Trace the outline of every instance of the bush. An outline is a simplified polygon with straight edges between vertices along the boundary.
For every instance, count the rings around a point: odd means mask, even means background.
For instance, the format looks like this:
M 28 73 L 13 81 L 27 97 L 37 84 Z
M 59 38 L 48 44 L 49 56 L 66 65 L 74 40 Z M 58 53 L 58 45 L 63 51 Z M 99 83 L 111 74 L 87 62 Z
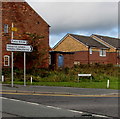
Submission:
M 120 73 L 120 67 L 115 67 L 110 64 L 106 65 L 95 64 L 91 65 L 81 64 L 83 65 L 76 66 L 70 69 L 71 68 L 60 69 L 55 71 L 44 69 L 39 69 L 27 70 L 26 80 L 29 81 L 30 81 L 31 74 L 33 78 L 33 82 L 77 82 L 78 80 L 78 73 L 89 73 L 93 75 L 92 81 L 99 82 L 107 81 L 108 79 L 112 81 L 118 80 L 118 76 Z M 24 79 L 24 75 L 23 70 L 14 69 L 14 80 L 17 81 L 23 81 Z M 11 70 L 9 69 L 3 69 L 2 72 L 3 76 L 4 74 L 6 79 L 8 81 L 10 81 L 11 77 Z M 90 81 L 90 77 L 80 77 L 80 81 L 85 82 L 86 82 Z

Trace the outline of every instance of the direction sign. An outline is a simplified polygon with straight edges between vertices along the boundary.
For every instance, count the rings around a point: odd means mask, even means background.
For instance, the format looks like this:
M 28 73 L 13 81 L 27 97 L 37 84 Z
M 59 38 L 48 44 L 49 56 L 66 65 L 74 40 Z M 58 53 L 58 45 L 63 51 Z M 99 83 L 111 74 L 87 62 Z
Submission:
M 11 43 L 16 44 L 28 44 L 27 40 L 15 40 L 13 39 L 12 38 Z
M 90 74 L 78 74 L 78 76 L 93 76 Z
M 14 51 L 27 52 L 32 52 L 33 49 L 31 45 L 19 45 L 7 44 L 6 47 L 7 51 Z
M 15 27 L 12 27 L 11 29 L 12 31 L 16 31 L 19 30 Z

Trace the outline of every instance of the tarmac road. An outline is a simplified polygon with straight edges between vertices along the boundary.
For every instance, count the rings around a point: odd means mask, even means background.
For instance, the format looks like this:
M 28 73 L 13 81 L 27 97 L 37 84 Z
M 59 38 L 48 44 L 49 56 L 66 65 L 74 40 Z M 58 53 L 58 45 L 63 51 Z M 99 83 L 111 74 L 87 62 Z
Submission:
M 64 115 L 65 113 L 66 112 L 59 113 L 64 114 L 59 116 L 69 116 L 69 111 L 67 110 L 74 110 L 74 112 L 76 111 L 81 112 L 89 112 L 89 114 L 93 114 L 104 115 L 110 117 L 118 117 L 118 92 L 117 90 L 101 89 L 85 89 L 65 87 L 57 87 L 39 86 L 26 86 L 28 87 L 20 86 L 16 85 L 16 87 L 12 88 L 8 86 L 3 86 L 3 95 L 4 97 L 13 99 L 22 100 L 29 102 L 35 103 L 46 106 L 49 106 L 55 109 L 56 107 L 59 109 L 66 111 L 66 110 L 68 111 L 66 114 L 68 113 L 68 115 Z M 69 117 L 77 116 L 81 116 L 80 112 L 79 115 L 75 113 L 72 115 Z M 51 116 L 58 116 L 60 115 L 58 113 L 54 112 L 54 115 L 48 115 Z M 4 104 L 3 102 L 3 108 L 7 106 L 6 99 Z M 51 111 L 47 111 L 45 112 L 49 112 Z M 27 107 L 26 104 L 25 107 Z M 22 107 L 24 107 L 23 105 Z M 52 114 L 51 112 L 50 114 Z M 44 114 L 43 115 L 44 117 Z
M 23 101 L 12 99 L 7 98 L 3 98 L 3 112 L 5 112 L 16 115 L 20 117 L 80 117 L 81 115 L 80 113 L 76 113 L 71 111 L 59 108 L 55 108 L 51 106 L 47 106 L 35 103 L 34 103 Z

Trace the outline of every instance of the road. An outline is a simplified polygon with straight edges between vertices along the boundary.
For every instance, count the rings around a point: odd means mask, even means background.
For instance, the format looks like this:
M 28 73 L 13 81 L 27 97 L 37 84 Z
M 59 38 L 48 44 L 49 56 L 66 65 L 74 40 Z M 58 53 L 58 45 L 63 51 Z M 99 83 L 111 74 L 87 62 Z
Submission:
M 16 85 L 18 86 L 12 88 L 8 86 L 3 86 L 3 92 L 2 90 L 3 96 L 3 112 L 7 112 L 8 113 L 13 114 L 24 117 L 28 116 L 31 117 L 80 117 L 86 114 L 91 114 L 96 117 L 102 116 L 111 117 L 118 117 L 118 92 L 117 90 L 101 89 L 83 89 L 79 88 L 59 87 L 37 86 L 30 86 L 25 87 Z M 13 107 L 11 110 L 12 104 L 13 105 L 15 105 L 15 111 Z M 17 107 L 21 107 L 20 109 Z M 27 110 L 27 112 L 25 111 L 23 110 Z M 34 107 L 34 112 L 33 110 Z M 11 113 L 10 110 L 12 111 Z
M 18 100 L 6 98 L 3 98 L 3 111 L 4 111 L 10 114 L 13 114 L 20 117 L 77 117 L 79 116 L 80 118 L 81 114 L 80 113 L 76 113 L 71 111 L 72 110 L 60 109 L 62 108 L 57 108 L 50 106 L 48 106 L 36 103 L 29 102 Z M 13 107 L 12 109 L 10 108 Z

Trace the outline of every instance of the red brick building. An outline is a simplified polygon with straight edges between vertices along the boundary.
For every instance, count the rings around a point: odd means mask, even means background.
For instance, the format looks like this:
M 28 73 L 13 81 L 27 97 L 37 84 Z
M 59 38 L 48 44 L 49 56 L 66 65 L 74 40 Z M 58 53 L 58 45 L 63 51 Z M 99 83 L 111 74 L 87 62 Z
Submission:
M 25 33 L 34 34 L 35 34 L 39 36 L 44 36 L 42 37 L 44 38 L 38 39 L 37 38 L 38 50 L 40 53 L 43 48 L 45 52 L 45 55 L 41 57 L 45 57 L 40 61 L 41 56 L 39 52 L 39 57 L 34 61 L 30 60 L 33 58 L 35 59 L 36 58 L 31 56 L 30 59 L 28 56 L 27 61 L 30 63 L 27 63 L 27 68 L 30 68 L 34 66 L 32 65 L 36 66 L 46 68 L 49 66 L 49 58 L 48 60 L 49 52 L 49 26 L 44 19 L 31 8 L 28 3 L 24 2 L 2 2 L 2 40 L 2 64 L 3 68 L 9 68 L 11 65 L 11 52 L 6 51 L 6 44 L 11 44 L 11 37 L 12 29 L 11 31 L 12 25 L 13 22 L 15 28 L 17 28 L 17 31 L 14 32 L 14 36 L 13 39 L 22 40 L 28 40 L 29 45 L 30 44 L 32 38 L 28 35 Z M 23 66 L 23 55 L 15 60 L 17 61 L 15 63 L 14 61 L 14 66 L 20 68 L 24 67 Z M 39 64 L 41 61 L 40 66 L 39 66 L 35 64 Z M 17 52 L 14 52 L 14 58 L 16 53 Z M 30 54 L 28 55 L 30 56 Z M 32 53 L 31 55 L 33 55 Z
M 93 37 L 96 35 L 89 36 L 91 37 L 78 35 L 72 34 L 67 34 L 63 39 L 54 46 L 53 51 L 50 52 L 52 61 L 51 64 L 53 67 L 54 68 L 64 67 L 68 67 L 70 68 L 74 66 L 74 65 L 87 64 L 101 63 L 102 64 L 115 64 L 113 65 L 119 64 L 120 59 L 119 56 L 119 51 L 120 51 L 118 43 L 119 39 L 114 38 L 106 37 L 103 36 L 102 40 L 107 38 L 108 39 L 104 41 L 103 42 L 98 39 L 100 38 Z M 107 40 L 111 42 L 109 42 L 108 44 Z M 107 42 L 105 45 L 105 41 Z M 101 35 L 100 39 L 102 37 Z M 112 45 L 113 43 L 113 47 Z

